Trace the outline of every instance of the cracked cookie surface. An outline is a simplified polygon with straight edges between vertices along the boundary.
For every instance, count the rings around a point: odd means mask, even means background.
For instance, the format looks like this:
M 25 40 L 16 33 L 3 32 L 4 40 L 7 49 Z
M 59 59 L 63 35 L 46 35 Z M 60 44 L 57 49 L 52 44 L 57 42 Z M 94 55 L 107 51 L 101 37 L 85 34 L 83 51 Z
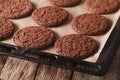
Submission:
M 15 33 L 13 37 L 14 43 L 19 46 L 28 48 L 39 49 L 45 49 L 49 47 L 54 43 L 55 39 L 55 35 L 53 31 L 47 28 L 40 26 L 30 26 L 25 28 L 24 28 L 17 31 Z
M 32 17 L 34 21 L 38 24 L 42 26 L 51 27 L 55 27 L 60 25 L 64 23 L 64 21 L 65 23 L 68 18 L 68 12 L 59 7 L 51 6 L 45 6 L 47 7 L 43 7 L 36 10 L 32 13 Z
M 32 9 L 32 3 L 28 0 L 0 0 L 0 17 L 12 19 L 15 18 L 20 18 L 26 16 L 30 13 L 31 13 Z
M 109 20 L 105 17 L 101 16 L 97 14 L 90 14 L 86 13 L 86 14 L 79 15 L 79 16 L 73 19 L 71 23 L 72 25 L 73 30 L 80 34 L 93 36 L 105 34 L 111 27 L 111 24 Z
M 86 3 L 85 3 L 88 10 L 92 12 L 92 13 L 103 14 L 116 12 L 120 7 L 119 1 L 117 0 L 86 0 Z
M 50 3 L 56 6 L 65 7 L 69 7 L 74 6 L 80 3 L 81 0 L 49 0 Z
M 99 44 L 93 39 L 89 37 L 86 37 L 82 35 L 78 34 L 69 34 L 71 35 L 66 35 L 58 39 L 55 44 L 55 49 L 58 54 L 62 56 L 65 56 L 74 58 L 83 59 L 88 57 L 96 53 L 99 48 Z
M 0 18 L 0 40 L 3 40 L 9 38 L 13 33 L 15 29 L 15 28 L 14 24 L 10 21 L 6 19 L 2 18 Z

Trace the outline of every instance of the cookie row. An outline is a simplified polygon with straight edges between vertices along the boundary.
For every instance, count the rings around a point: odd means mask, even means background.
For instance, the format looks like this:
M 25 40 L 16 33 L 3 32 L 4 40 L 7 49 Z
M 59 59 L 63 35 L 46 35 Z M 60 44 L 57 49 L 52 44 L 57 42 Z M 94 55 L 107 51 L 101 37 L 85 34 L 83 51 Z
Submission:
M 80 34 L 93 36 L 98 35 L 104 34 L 105 33 L 109 30 L 111 26 L 110 21 L 106 18 L 102 16 L 101 16 L 98 14 L 90 14 L 86 13 L 86 14 L 79 15 L 79 16 L 73 19 L 71 23 L 72 25 L 73 30 Z M 51 6 L 44 6 L 46 7 L 42 7 L 36 10 L 32 13 L 32 17 L 35 22 L 41 26 L 51 27 L 55 27 L 61 25 L 66 22 L 69 16 L 69 13 L 63 9 L 59 7 Z
M 6 18 L 9 19 L 19 18 L 24 17 L 31 13 L 33 11 L 33 7 L 31 2 L 28 0 L 1 0 L 0 3 L 0 17 Z M 86 0 L 85 3 L 88 10 L 93 13 L 103 14 L 116 12 L 119 8 L 120 7 L 119 5 L 119 1 L 117 0 L 108 0 L 110 1 L 106 0 Z M 80 0 L 49 0 L 50 3 L 56 6 L 65 7 L 73 6 L 78 4 L 82 1 Z
M 51 47 L 53 44 L 54 46 L 56 51 L 59 55 L 64 56 L 75 58 L 82 59 L 86 58 L 94 54 L 98 51 L 99 47 L 99 43 L 97 42 L 93 39 L 89 37 L 81 35 L 82 34 L 74 34 L 66 35 L 62 37 L 61 37 L 56 41 L 55 33 L 51 30 L 45 27 L 41 26 L 30 26 L 25 28 L 24 28 L 17 31 L 15 33 L 13 37 L 14 42 L 19 46 L 29 48 L 41 50 L 44 49 Z
M 85 3 L 86 7 L 90 12 L 99 14 L 103 14 L 116 12 L 119 8 L 120 7 L 119 2 L 118 0 L 86 0 Z M 69 7 L 74 6 L 80 3 L 82 0 L 49 0 L 50 3 L 55 6 L 64 7 Z

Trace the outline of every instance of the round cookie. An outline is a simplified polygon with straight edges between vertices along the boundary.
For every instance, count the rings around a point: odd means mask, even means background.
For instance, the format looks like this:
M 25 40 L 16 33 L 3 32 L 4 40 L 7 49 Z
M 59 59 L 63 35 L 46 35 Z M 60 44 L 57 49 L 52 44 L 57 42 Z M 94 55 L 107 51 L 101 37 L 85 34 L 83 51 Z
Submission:
M 73 30 L 77 32 L 78 33 L 85 35 L 96 36 L 96 35 L 100 35 L 104 34 L 110 29 L 111 25 L 110 21 L 106 18 L 97 14 L 89 14 L 88 13 L 80 15 L 72 20 L 72 26 Z
M 65 7 L 69 7 L 74 6 L 80 3 L 81 0 L 49 0 L 51 4 L 55 5 L 56 6 Z
M 68 14 L 67 11 L 66 11 L 59 7 L 51 6 L 45 6 L 47 7 L 43 7 L 36 10 L 32 13 L 32 17 L 34 21 L 38 24 L 42 26 L 51 27 L 55 27 L 60 25 L 65 22 L 68 18 Z
M 23 47 L 35 49 L 45 49 L 51 46 L 55 41 L 55 35 L 53 31 L 47 28 L 40 26 L 32 26 L 28 27 L 21 29 L 17 31 L 16 32 L 13 37 L 13 40 L 15 44 L 21 47 Z
M 91 11 L 93 13 L 101 14 L 112 13 L 118 10 L 119 8 L 119 1 L 117 0 L 87 0 L 85 4 L 86 4 L 86 6 L 90 12 Z
M 0 0 L 0 17 L 12 19 L 14 18 L 18 18 L 26 16 L 31 13 L 32 9 L 32 3 L 28 0 Z
M 93 39 L 89 37 L 86 37 L 82 35 L 78 34 L 69 34 L 71 35 L 66 35 L 58 39 L 55 44 L 55 49 L 58 54 L 62 56 L 65 56 L 74 58 L 83 59 L 88 57 L 96 53 L 99 48 L 99 46 L 97 42 Z
M 13 33 L 15 29 L 15 28 L 14 24 L 10 21 L 6 19 L 2 18 L 0 18 L 0 40 L 3 40 L 9 38 Z

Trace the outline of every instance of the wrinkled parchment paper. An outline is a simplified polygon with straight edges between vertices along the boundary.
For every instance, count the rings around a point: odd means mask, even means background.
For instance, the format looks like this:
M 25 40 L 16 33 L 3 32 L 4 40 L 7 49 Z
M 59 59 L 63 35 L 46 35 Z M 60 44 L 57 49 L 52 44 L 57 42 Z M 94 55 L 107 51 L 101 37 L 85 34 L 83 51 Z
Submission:
M 85 0 L 83 0 L 80 4 L 74 7 L 64 8 L 66 10 L 70 13 L 69 21 L 65 23 L 65 24 L 55 28 L 49 28 L 51 29 L 55 32 L 56 32 L 59 37 L 63 36 L 64 35 L 76 33 L 76 32 L 73 31 L 70 23 L 72 18 L 76 17 L 81 14 L 88 13 L 90 12 L 88 11 L 87 11 L 84 4 L 85 2 Z M 120 16 L 120 10 L 119 10 L 115 13 L 111 14 L 103 15 L 104 16 L 111 20 L 112 22 L 112 26 L 110 30 L 106 34 L 98 36 L 94 36 L 94 37 L 92 36 L 94 39 L 100 43 L 100 48 L 98 52 L 94 55 L 84 60 L 87 61 L 92 62 L 96 62 L 96 61 L 98 58 L 100 54 L 100 53 L 102 50 L 110 34 L 113 29 L 115 24 L 116 24 L 117 21 L 119 16 Z M 31 16 L 29 16 L 24 18 L 12 20 L 10 20 L 14 22 L 14 24 L 19 28 L 17 29 L 22 29 L 22 28 L 35 25 L 37 26 L 37 24 L 32 20 Z M 45 6 L 50 6 L 51 4 L 47 1 L 49 0 L 29 0 L 32 2 L 35 9 Z M 56 54 L 54 47 L 51 47 L 51 48 L 44 50 L 43 51 Z M 12 39 L 7 39 L 9 40 L 1 41 L 5 43 L 13 44 L 15 45 Z

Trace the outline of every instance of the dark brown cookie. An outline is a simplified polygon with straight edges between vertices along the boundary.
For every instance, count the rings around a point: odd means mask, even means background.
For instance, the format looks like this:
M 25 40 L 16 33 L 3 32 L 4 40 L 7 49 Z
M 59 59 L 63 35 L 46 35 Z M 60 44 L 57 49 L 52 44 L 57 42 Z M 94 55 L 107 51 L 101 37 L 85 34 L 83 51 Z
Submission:
M 119 1 L 117 0 L 86 0 L 86 4 L 85 2 L 87 8 L 89 8 L 87 9 L 93 13 L 97 13 L 100 14 L 104 13 L 102 14 L 107 13 L 112 13 L 118 10 L 119 8 Z
M 13 33 L 15 29 L 14 24 L 10 21 L 6 19 L 2 18 L 0 18 L 0 40 L 3 40 L 9 38 Z
M 93 36 L 105 34 L 110 28 L 111 26 L 110 21 L 106 18 L 102 16 L 95 14 L 86 14 L 88 13 L 80 15 L 72 20 L 72 26 L 73 30 L 74 30 L 79 33 L 85 35 L 89 35 Z
M 30 1 L 28 0 L 0 0 L 0 17 L 9 18 L 18 18 L 26 16 L 32 11 L 32 5 Z
M 56 41 L 55 46 L 56 52 L 60 55 L 74 58 L 83 59 L 88 57 L 96 53 L 99 48 L 99 46 L 97 42 L 93 39 L 89 37 L 86 37 L 79 34 L 70 34 L 72 35 L 67 35 L 60 38 Z
M 39 26 L 29 26 L 31 27 L 27 27 L 17 31 L 16 32 L 13 37 L 14 43 L 18 45 L 19 46 L 28 48 L 39 49 L 45 49 L 49 47 L 54 43 L 55 39 L 55 35 L 53 31 L 47 28 Z
M 45 6 L 47 7 L 43 7 L 36 10 L 32 13 L 32 17 L 35 22 L 42 26 L 50 27 L 54 27 L 60 25 L 65 22 L 68 18 L 68 13 L 66 11 L 59 7 L 51 6 Z
M 49 0 L 51 4 L 55 5 L 56 6 L 65 7 L 69 7 L 74 6 L 80 3 L 81 0 Z

